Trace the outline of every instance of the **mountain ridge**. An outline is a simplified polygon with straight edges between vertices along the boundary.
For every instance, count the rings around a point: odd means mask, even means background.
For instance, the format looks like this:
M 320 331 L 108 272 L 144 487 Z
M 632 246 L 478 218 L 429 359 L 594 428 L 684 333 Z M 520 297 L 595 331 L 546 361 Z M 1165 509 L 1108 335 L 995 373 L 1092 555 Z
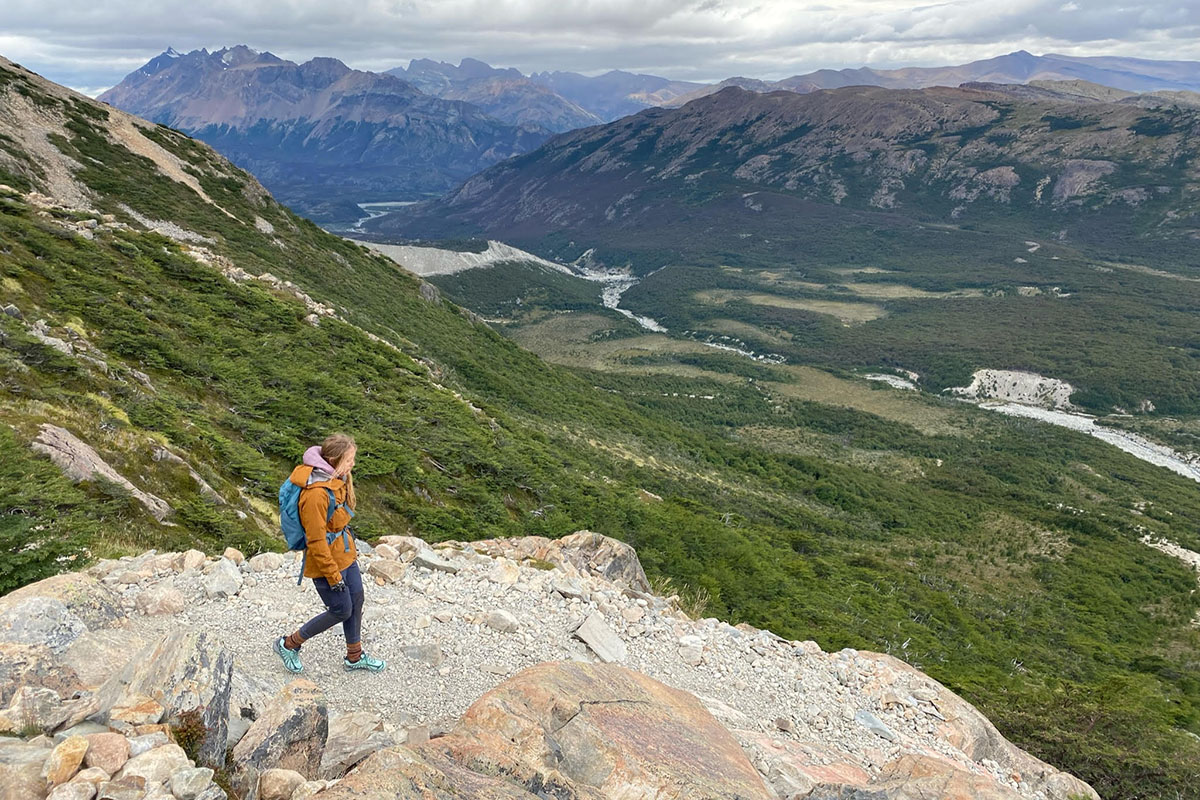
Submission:
M 257 175 L 265 184 L 293 204 L 320 219 L 354 219 L 362 215 L 353 202 L 379 197 L 389 200 L 414 199 L 446 189 L 485 166 L 536 146 L 548 135 L 543 128 L 505 123 L 466 103 L 432 97 L 394 76 L 352 70 L 337 59 L 316 58 L 299 65 L 241 46 L 214 51 L 199 50 L 180 56 L 159 56 L 97 99 L 151 120 L 193 133 Z

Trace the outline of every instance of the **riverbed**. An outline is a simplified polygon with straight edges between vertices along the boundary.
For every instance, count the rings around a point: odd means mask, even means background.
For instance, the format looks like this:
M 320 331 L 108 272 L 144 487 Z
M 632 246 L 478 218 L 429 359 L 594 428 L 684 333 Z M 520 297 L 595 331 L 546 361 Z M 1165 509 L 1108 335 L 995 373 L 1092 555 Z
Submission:
M 1114 429 L 1099 425 L 1096 418 L 1092 416 L 1013 403 L 982 402 L 979 407 L 1010 416 L 1034 419 L 1085 433 L 1113 445 L 1146 462 L 1169 469 L 1185 477 L 1200 482 L 1200 467 L 1195 454 L 1184 454 L 1134 433 Z

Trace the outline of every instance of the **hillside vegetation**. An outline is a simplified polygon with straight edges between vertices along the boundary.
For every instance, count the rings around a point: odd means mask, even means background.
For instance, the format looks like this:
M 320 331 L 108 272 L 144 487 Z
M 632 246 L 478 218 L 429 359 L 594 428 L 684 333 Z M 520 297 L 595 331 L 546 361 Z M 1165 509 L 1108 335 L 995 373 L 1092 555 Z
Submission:
M 673 373 L 602 373 L 551 365 L 498 334 L 380 255 L 326 233 L 278 205 L 250 176 L 178 131 L 132 119 L 0 62 L 0 286 L 0 399 L 0 535 L 5 545 L 0 592 L 92 558 L 154 547 L 261 550 L 281 548 L 270 514 L 276 488 L 305 447 L 333 428 L 359 437 L 360 534 L 413 533 L 431 541 L 537 534 L 558 537 L 585 527 L 633 543 L 653 581 L 670 583 L 694 612 L 769 628 L 786 637 L 892 653 L 935 676 L 979 705 L 1014 741 L 1090 782 L 1106 797 L 1195 797 L 1200 756 L 1200 633 L 1191 623 L 1200 607 L 1195 575 L 1176 560 L 1139 542 L 1148 533 L 1200 550 L 1200 500 L 1193 484 L 1084 437 L 939 401 L 816 403 L 806 389 L 829 374 L 694 357 Z M 122 477 L 171 506 L 163 522 L 110 480 L 72 484 L 31 445 L 46 424 L 64 427 L 96 450 Z

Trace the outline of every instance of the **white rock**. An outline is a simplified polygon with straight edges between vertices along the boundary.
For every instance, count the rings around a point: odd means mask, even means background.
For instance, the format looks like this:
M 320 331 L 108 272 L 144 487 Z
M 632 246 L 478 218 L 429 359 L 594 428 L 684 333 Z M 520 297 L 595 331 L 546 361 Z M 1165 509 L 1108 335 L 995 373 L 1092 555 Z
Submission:
M 226 558 L 221 558 L 212 565 L 203 580 L 205 592 L 210 597 L 229 597 L 237 594 L 243 583 L 243 576 L 234 563 Z
M 502 632 L 515 632 L 520 628 L 520 624 L 512 614 L 505 610 L 496 610 L 489 613 L 484 620 L 484 624 L 493 629 Z
M 625 661 L 627 654 L 627 649 L 625 644 L 607 624 L 599 613 L 593 611 L 574 632 L 574 636 L 584 642 L 596 655 L 602 662 L 609 663 Z

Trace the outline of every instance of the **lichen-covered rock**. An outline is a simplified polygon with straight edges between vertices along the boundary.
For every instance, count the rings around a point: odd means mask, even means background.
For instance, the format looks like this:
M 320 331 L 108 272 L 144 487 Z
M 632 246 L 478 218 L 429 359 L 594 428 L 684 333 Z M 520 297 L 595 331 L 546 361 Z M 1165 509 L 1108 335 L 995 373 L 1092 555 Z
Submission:
M 667 686 L 643 674 L 614 665 L 560 662 L 540 664 L 525 670 L 481 697 L 466 712 L 452 733 L 423 745 L 477 772 L 509 776 L 525 788 L 549 794 L 591 791 L 598 797 L 652 797 L 661 800 L 703 798 L 738 800 L 773 800 L 773 796 L 736 741 L 691 694 Z
M 296 679 L 273 698 L 232 751 L 235 788 L 248 800 L 255 800 L 259 776 L 268 769 L 278 768 L 294 770 L 306 776 L 317 776 L 328 731 L 328 716 L 324 696 L 317 685 L 304 679 Z
M 595 532 L 581 530 L 557 540 L 536 536 L 507 539 L 484 540 L 470 543 L 476 550 L 494 555 L 501 555 L 517 561 L 533 559 L 561 566 L 567 564 L 585 575 L 595 575 L 639 592 L 648 593 L 652 591 L 635 549 L 627 544 Z
M 168 782 L 171 794 L 178 800 L 196 800 L 212 784 L 214 772 L 212 768 L 200 767 L 177 770 L 171 775 Z
M 215 562 L 209 569 L 203 581 L 205 593 L 210 597 L 222 598 L 237 594 L 241 589 L 244 580 L 240 571 L 232 561 L 223 557 Z
M 98 689 L 96 694 L 101 710 L 98 721 L 107 722 L 105 710 L 134 704 L 139 698 L 150 698 L 166 709 L 166 719 L 177 721 L 181 714 L 199 709 L 205 732 L 197 755 L 203 765 L 218 766 L 224 764 L 233 663 L 233 656 L 212 634 L 184 629 L 174 631 L 135 655 L 123 670 Z
M 152 586 L 138 595 L 135 604 L 138 611 L 149 616 L 176 614 L 185 609 L 187 604 L 183 594 L 169 583 L 165 582 Z

